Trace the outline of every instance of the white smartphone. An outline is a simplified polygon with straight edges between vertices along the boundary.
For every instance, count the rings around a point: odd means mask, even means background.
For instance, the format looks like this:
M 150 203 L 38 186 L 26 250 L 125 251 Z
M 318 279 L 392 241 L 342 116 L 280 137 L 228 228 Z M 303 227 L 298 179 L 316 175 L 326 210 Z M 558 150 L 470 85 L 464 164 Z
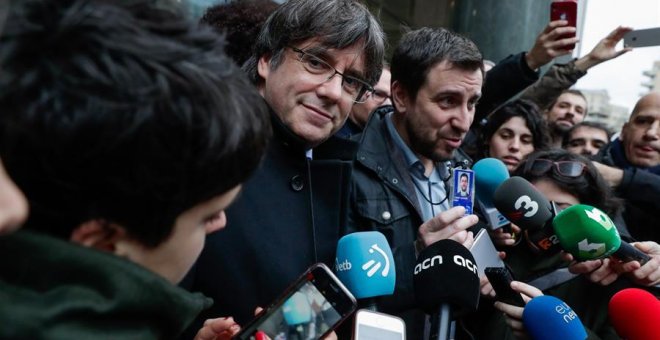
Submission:
M 471 247 L 470 251 L 475 259 L 476 260 L 479 277 L 483 277 L 485 274 L 484 270 L 488 267 L 505 267 L 504 263 L 499 256 L 499 253 L 494 246 L 490 237 L 485 229 L 481 229 L 477 234 Z
M 356 312 L 353 340 L 405 340 L 405 323 L 401 318 L 377 312 L 364 309 L 361 309 Z
M 624 46 L 629 47 L 640 47 L 655 46 L 660 45 L 660 27 L 654 28 L 638 30 L 630 31 L 624 35 Z

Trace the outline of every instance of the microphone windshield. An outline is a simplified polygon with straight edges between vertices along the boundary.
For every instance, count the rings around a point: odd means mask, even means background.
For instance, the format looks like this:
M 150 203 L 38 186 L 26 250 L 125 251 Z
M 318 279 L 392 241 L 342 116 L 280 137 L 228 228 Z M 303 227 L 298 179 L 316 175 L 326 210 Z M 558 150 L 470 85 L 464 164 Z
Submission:
M 361 299 L 393 294 L 396 278 L 393 256 L 388 242 L 381 232 L 369 231 L 371 232 L 358 232 L 346 235 L 339 240 L 337 248 L 335 269 L 339 279 L 357 299 Z
M 658 339 L 660 336 L 660 303 L 656 297 L 650 293 L 644 290 L 635 288 L 629 288 L 620 291 L 613 296 L 609 302 L 608 311 L 611 322 L 620 337 L 630 340 L 637 340 Z
M 612 255 L 620 246 L 621 240 L 615 225 L 611 219 L 602 211 L 594 207 L 587 205 L 578 204 L 571 206 L 557 214 L 552 223 L 557 237 L 563 249 L 572 254 L 579 261 L 590 260 L 606 257 Z
M 505 181 L 496 189 L 493 200 L 496 208 L 509 220 L 525 230 L 541 229 L 553 218 L 553 212 L 551 203 L 526 180 L 520 177 L 514 176 Z
M 546 295 L 536 297 L 528 302 L 523 311 L 523 325 L 533 340 L 554 340 L 558 339 L 567 340 L 583 340 L 587 338 L 587 333 L 582 323 L 576 313 L 563 301 L 555 297 Z
M 418 306 L 430 314 L 438 311 L 441 304 L 448 303 L 452 306 L 453 315 L 458 315 L 477 310 L 480 292 L 480 283 L 476 263 L 470 251 L 458 242 L 447 239 L 436 242 L 425 248 L 419 255 L 414 269 L 413 282 L 415 296 Z
M 501 160 L 494 158 L 484 158 L 475 163 L 472 169 L 475 174 L 475 185 L 476 197 L 488 206 L 493 206 L 493 197 L 496 190 L 502 183 L 510 177 L 507 167 Z

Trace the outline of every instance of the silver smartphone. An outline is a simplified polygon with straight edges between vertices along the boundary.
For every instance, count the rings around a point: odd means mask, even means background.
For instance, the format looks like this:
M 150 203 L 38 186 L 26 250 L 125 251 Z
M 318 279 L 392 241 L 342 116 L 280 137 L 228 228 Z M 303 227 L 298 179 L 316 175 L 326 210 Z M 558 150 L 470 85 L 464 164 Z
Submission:
M 638 30 L 634 30 L 629 32 L 624 35 L 624 46 L 629 47 L 641 47 L 656 46 L 660 45 L 660 27 L 655 28 L 646 29 Z
M 355 319 L 355 324 L 353 336 L 353 340 L 405 340 L 405 323 L 401 318 L 390 315 L 362 309 L 357 311 Z
M 471 247 L 470 251 L 475 259 L 476 260 L 479 277 L 483 277 L 485 274 L 484 270 L 488 267 L 505 267 L 504 263 L 499 256 L 498 252 L 494 246 L 486 230 L 487 229 L 481 229 L 477 234 Z

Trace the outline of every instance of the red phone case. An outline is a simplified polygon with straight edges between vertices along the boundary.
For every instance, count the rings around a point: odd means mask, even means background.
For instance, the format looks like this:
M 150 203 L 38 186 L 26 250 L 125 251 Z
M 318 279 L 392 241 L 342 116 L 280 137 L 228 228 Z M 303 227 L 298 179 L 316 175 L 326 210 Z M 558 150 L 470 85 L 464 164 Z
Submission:
M 551 21 L 562 20 L 568 21 L 568 26 L 577 27 L 577 9 L 578 5 L 577 0 L 556 0 L 551 3 Z M 575 37 L 575 33 L 571 33 L 569 34 L 564 34 L 557 39 L 562 39 Z M 566 46 L 566 49 L 575 49 L 575 44 Z

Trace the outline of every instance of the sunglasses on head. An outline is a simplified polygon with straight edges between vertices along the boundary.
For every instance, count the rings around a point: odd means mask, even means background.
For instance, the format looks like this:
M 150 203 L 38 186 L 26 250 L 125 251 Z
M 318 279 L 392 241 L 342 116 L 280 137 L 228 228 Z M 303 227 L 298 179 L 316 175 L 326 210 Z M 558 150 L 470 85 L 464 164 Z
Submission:
M 539 176 L 543 175 L 549 171 L 554 167 L 556 173 L 562 176 L 571 178 L 575 178 L 580 176 L 584 173 L 586 166 L 583 162 L 575 161 L 554 161 L 546 159 L 537 159 L 532 162 L 530 166 L 529 171 L 532 175 Z

